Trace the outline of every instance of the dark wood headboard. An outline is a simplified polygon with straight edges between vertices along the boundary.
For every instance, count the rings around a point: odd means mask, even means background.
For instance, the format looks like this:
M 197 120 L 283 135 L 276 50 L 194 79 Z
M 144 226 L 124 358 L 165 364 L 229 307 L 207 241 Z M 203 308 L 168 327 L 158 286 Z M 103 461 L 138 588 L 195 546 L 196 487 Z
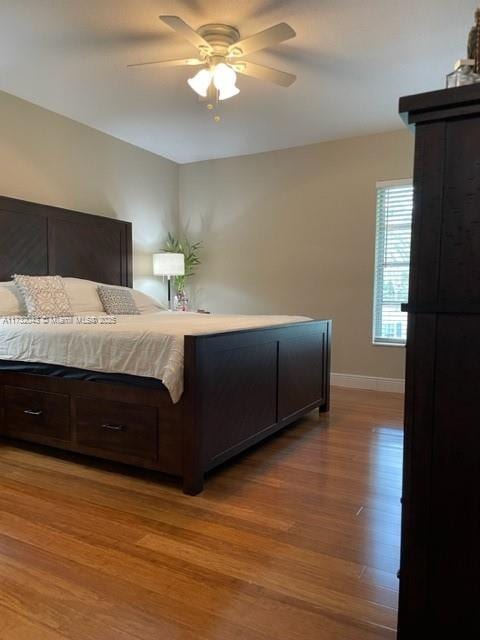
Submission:
M 115 285 L 132 286 L 132 228 L 131 223 L 118 220 L 0 196 L 0 281 L 10 280 L 14 273 L 33 275 L 58 275 L 82 278 Z

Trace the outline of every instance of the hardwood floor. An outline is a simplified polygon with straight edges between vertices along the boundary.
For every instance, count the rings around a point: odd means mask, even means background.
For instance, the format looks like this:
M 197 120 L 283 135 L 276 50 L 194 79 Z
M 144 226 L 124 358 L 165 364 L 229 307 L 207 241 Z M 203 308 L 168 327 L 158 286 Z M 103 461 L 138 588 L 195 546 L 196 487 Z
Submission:
M 402 397 L 398 395 L 334 388 L 330 415 L 315 413 L 211 475 L 201 496 L 187 497 L 174 483 L 156 482 L 154 474 L 127 470 L 107 463 L 88 464 L 73 456 L 49 457 L 36 451 L 0 445 L 0 640 L 234 640 L 369 640 L 395 637 L 399 544 L 402 431 Z

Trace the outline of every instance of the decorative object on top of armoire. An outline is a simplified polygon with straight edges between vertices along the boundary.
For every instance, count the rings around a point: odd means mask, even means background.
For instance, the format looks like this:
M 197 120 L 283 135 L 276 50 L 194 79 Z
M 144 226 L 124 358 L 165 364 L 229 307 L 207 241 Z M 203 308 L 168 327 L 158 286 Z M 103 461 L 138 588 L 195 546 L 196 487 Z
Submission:
M 475 24 L 469 32 L 467 48 L 467 58 L 459 59 L 455 64 L 454 71 L 447 75 L 446 84 L 446 88 L 454 88 L 475 83 L 480 81 L 480 8 L 475 11 Z
M 480 8 L 478 8 L 475 13 L 475 23 L 470 31 L 468 39 L 467 57 L 474 60 L 474 72 L 480 75 Z
M 456 62 L 453 73 L 452 72 L 447 75 L 446 88 L 448 89 L 466 85 L 473 84 L 480 81 L 480 75 L 474 72 L 475 63 L 475 59 L 461 59 Z
M 400 111 L 415 129 L 414 205 L 408 314 L 403 501 L 398 639 L 405 640 L 443 637 L 471 638 L 478 625 L 478 603 L 480 599 L 480 430 L 479 422 L 480 340 L 480 84 L 401 98 Z
M 184 274 L 174 276 L 174 282 L 176 290 L 175 303 L 175 310 L 184 311 L 188 311 L 188 297 L 185 289 L 186 283 L 186 279 L 195 275 L 195 269 L 201 262 L 198 255 L 202 245 L 201 241 L 192 243 L 185 237 L 182 239 L 176 237 L 169 233 L 167 239 L 164 249 L 164 253 L 169 253 L 180 254 L 184 256 Z

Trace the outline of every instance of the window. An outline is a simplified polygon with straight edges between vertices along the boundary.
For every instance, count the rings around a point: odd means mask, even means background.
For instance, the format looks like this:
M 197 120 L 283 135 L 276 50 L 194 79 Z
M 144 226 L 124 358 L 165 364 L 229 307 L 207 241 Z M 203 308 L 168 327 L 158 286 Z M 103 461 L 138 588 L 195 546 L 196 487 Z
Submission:
M 377 183 L 376 252 L 373 321 L 373 344 L 404 345 L 406 340 L 407 322 L 407 314 L 401 311 L 401 304 L 408 301 L 408 288 L 413 197 L 413 188 L 411 180 Z

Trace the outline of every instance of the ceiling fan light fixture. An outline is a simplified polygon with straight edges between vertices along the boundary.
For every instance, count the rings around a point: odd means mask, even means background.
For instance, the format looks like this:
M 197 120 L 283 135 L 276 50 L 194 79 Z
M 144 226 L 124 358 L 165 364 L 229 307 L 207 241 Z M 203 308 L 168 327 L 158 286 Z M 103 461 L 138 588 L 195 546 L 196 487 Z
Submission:
M 223 62 L 221 62 L 215 66 L 213 74 L 213 84 L 219 92 L 219 100 L 222 101 L 237 95 L 240 91 L 235 85 L 237 77 L 234 69 L 229 65 Z
M 129 64 L 128 67 L 145 68 L 155 65 L 159 67 L 198 66 L 202 69 L 187 81 L 191 89 L 201 97 L 209 109 L 214 109 L 219 102 L 237 96 L 241 92 L 236 85 L 236 72 L 262 80 L 266 80 L 283 87 L 289 87 L 296 79 L 296 75 L 240 59 L 245 55 L 269 48 L 295 37 L 296 33 L 292 27 L 285 23 L 280 23 L 242 39 L 237 28 L 230 25 L 213 23 L 205 24 L 195 30 L 177 15 L 160 15 L 160 20 L 175 32 L 193 45 L 198 51 L 197 57 L 176 59 L 158 60 Z
M 199 71 L 194 77 L 188 79 L 187 82 L 191 89 L 196 92 L 199 96 L 203 97 L 207 97 L 208 86 L 209 88 L 212 78 L 212 72 L 208 69 L 204 68 Z
M 236 81 L 236 74 L 233 68 L 223 62 L 221 62 L 215 66 L 213 74 L 213 81 L 216 88 L 220 91 L 225 88 L 235 85 Z
M 228 99 L 237 95 L 241 92 L 240 91 L 235 85 L 229 87 L 223 88 L 219 91 L 219 94 L 218 99 L 221 101 Z

